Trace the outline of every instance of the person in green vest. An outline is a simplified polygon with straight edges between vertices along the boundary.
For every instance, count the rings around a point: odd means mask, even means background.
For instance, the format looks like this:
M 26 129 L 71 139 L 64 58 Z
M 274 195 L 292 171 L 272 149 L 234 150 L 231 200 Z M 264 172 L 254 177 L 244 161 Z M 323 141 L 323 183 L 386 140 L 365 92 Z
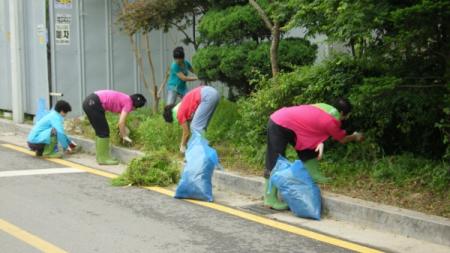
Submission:
M 201 134 L 207 129 L 209 123 L 220 100 L 219 92 L 214 88 L 210 86 L 200 86 L 189 91 L 178 105 L 169 105 L 165 106 L 163 116 L 165 121 L 169 123 L 176 122 L 182 127 L 183 131 L 180 146 L 180 152 L 185 153 L 188 140 L 191 132 L 195 132 Z
M 356 132 L 349 135 L 341 127 L 341 122 L 348 117 L 351 111 L 352 107 L 349 101 L 343 98 L 339 98 L 331 104 L 319 103 L 280 108 L 271 115 L 268 123 L 267 142 L 267 147 L 264 176 L 266 179 L 264 199 L 264 204 L 276 210 L 283 210 L 288 208 L 287 204 L 277 198 L 277 190 L 274 186 L 268 195 L 268 180 L 277 161 L 279 155 L 285 156 L 285 152 L 288 144 L 291 144 L 295 149 L 299 158 L 304 164 L 315 182 L 323 183 L 329 180 L 321 174 L 318 161 L 322 158 L 323 154 L 324 146 L 323 142 L 327 140 L 330 136 L 335 140 L 343 144 L 353 141 L 362 141 L 364 138 L 362 134 Z

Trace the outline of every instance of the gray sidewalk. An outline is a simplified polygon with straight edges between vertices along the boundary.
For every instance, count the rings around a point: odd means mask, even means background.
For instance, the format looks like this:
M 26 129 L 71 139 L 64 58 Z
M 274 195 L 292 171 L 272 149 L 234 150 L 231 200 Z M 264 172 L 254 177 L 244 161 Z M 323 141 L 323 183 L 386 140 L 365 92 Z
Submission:
M 422 213 L 400 208 L 380 204 L 348 197 L 341 195 L 323 192 L 323 204 L 326 217 L 337 221 L 348 222 L 358 224 L 363 227 L 389 232 L 398 235 L 409 237 L 442 245 L 450 246 L 450 220 L 442 217 L 427 215 Z M 260 199 L 263 191 L 263 178 L 259 177 L 254 177 L 242 176 L 226 171 L 215 171 L 213 181 L 213 183 L 218 189 L 236 194 L 242 194 L 254 199 Z M 23 135 L 27 134 L 32 126 L 21 124 L 15 125 L 11 121 L 0 119 L 0 130 L 3 132 L 11 132 Z M 143 154 L 142 152 L 118 147 L 113 147 L 112 153 L 124 163 L 128 162 L 135 157 Z M 75 136 L 71 136 L 87 153 L 93 153 L 95 148 L 93 141 Z M 288 222 L 297 223 L 302 219 L 291 218 Z M 284 214 L 272 214 L 272 217 L 277 219 Z

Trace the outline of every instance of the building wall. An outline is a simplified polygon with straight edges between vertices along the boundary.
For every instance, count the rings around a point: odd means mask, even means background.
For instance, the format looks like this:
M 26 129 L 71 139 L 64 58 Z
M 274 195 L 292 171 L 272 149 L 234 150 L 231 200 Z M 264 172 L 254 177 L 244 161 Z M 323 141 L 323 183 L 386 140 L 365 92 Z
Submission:
M 11 110 L 11 85 L 10 87 L 11 77 L 10 75 L 11 71 L 9 62 L 10 60 L 9 35 L 9 26 L 8 3 L 7 5 L 8 0 L 0 0 L 0 109 Z
M 23 0 L 23 25 L 24 85 L 23 89 L 24 97 L 23 102 L 25 113 L 34 114 L 37 108 L 38 99 L 42 97 L 54 103 L 57 99 L 63 99 L 71 103 L 73 110 L 72 116 L 82 115 L 81 105 L 84 97 L 99 89 L 113 89 L 128 93 L 142 92 L 150 102 L 150 94 L 143 81 L 139 72 L 129 38 L 119 27 L 116 19 L 120 10 L 119 0 L 73 0 L 69 6 L 55 6 L 55 0 L 48 0 L 48 7 L 45 0 Z M 0 0 L 0 110 L 11 110 L 11 82 L 8 4 L 9 0 Z M 167 33 L 160 31 L 150 32 L 150 44 L 153 62 L 155 67 L 157 85 L 162 82 L 166 68 L 172 61 L 172 51 L 174 47 L 182 45 L 182 33 L 172 30 Z M 144 41 L 142 36 L 137 35 L 134 38 L 142 53 L 146 78 L 149 83 L 152 79 L 149 66 L 143 46 Z M 69 31 L 69 39 L 62 41 L 55 37 L 62 31 Z M 191 60 L 193 49 L 185 46 L 187 59 Z M 49 25 L 46 24 L 45 14 L 46 8 L 49 8 Z M 49 93 L 62 94 L 62 97 L 56 96 L 49 97 Z M 47 69 L 49 61 L 51 66 L 50 73 Z M 47 45 L 51 49 L 47 56 Z
M 143 93 L 150 102 L 150 92 L 145 86 L 139 71 L 132 49 L 129 37 L 121 30 L 116 20 L 120 9 L 120 1 L 104 0 L 76 0 L 70 9 L 51 8 L 51 23 L 56 24 L 60 16 L 70 17 L 70 43 L 66 44 L 58 43 L 55 39 L 55 25 L 51 26 L 52 60 L 52 79 L 51 92 L 62 93 L 64 99 L 68 101 L 73 105 L 74 115 L 81 115 L 81 103 L 85 97 L 96 90 L 105 89 L 115 89 L 129 94 L 139 92 Z M 150 32 L 150 44 L 153 62 L 155 67 L 157 85 L 162 82 L 166 66 L 172 62 L 172 49 L 176 46 L 181 45 L 181 34 L 173 30 L 166 33 L 159 31 Z M 138 35 L 133 38 L 141 51 L 144 64 L 145 76 L 148 83 L 152 80 L 149 66 L 144 49 L 144 38 Z M 187 52 L 191 52 L 191 48 L 186 48 Z M 187 53 L 187 59 L 193 54 Z
M 73 0 L 69 5 L 56 5 L 57 0 L 21 0 L 23 4 L 23 35 L 24 73 L 23 102 L 25 113 L 32 114 L 36 113 L 38 98 L 45 98 L 51 105 L 58 99 L 64 99 L 72 105 L 73 111 L 70 116 L 78 116 L 82 114 L 81 105 L 85 97 L 96 90 L 105 89 L 115 89 L 129 94 L 138 92 L 143 93 L 150 101 L 150 92 L 145 86 L 133 53 L 129 37 L 121 30 L 117 22 L 117 17 L 120 12 L 120 0 Z M 8 2 L 13 0 L 0 0 L 0 110 L 11 110 L 11 95 L 10 58 Z M 166 69 L 172 62 L 172 51 L 174 47 L 181 46 L 184 35 L 176 30 L 171 30 L 166 33 L 159 31 L 150 32 L 150 46 L 154 65 L 156 72 L 155 77 L 158 85 L 162 82 Z M 142 36 L 136 35 L 134 39 L 143 57 L 146 80 L 151 83 L 150 68 L 147 59 Z M 318 36 L 313 42 L 319 44 L 319 54 L 316 62 L 320 61 L 328 55 L 331 48 L 324 41 L 324 36 Z M 195 49 L 184 45 L 187 60 L 191 60 Z M 289 36 L 304 36 L 304 29 L 295 29 Z M 228 91 L 223 84 L 214 83 L 224 95 Z M 68 32 L 68 38 L 60 37 L 64 32 Z M 199 82 L 189 83 L 190 87 L 198 85 Z M 189 28 L 186 32 L 191 35 L 193 28 Z M 62 97 L 48 95 L 51 94 L 62 94 Z M 46 10 L 49 16 L 46 20 Z

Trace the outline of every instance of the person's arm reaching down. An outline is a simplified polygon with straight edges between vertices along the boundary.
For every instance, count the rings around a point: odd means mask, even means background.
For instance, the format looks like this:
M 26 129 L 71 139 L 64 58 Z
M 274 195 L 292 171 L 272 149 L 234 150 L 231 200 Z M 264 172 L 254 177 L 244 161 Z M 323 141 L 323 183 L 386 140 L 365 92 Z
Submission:
M 118 126 L 120 134 L 121 137 L 123 141 L 125 141 L 129 143 L 132 143 L 132 141 L 129 137 L 126 128 L 126 120 L 128 113 L 127 111 L 122 111 L 119 118 Z
M 189 129 L 188 122 L 186 121 L 181 125 L 182 127 L 183 132 L 182 135 L 182 139 L 180 145 L 180 152 L 183 153 L 185 152 L 188 139 L 190 135 L 190 131 Z

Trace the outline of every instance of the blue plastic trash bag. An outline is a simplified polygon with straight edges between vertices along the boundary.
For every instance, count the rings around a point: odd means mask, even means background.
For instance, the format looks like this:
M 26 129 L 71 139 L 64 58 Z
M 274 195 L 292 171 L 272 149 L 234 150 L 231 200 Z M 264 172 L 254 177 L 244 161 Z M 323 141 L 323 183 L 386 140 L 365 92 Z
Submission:
M 212 186 L 212 177 L 215 167 L 219 166 L 219 159 L 216 150 L 210 147 L 207 140 L 199 134 L 194 133 L 190 140 L 185 154 L 186 162 L 181 178 L 176 190 L 175 198 L 185 198 L 201 200 L 212 202 L 213 201 Z
M 33 120 L 33 122 L 34 124 L 40 120 L 42 118 L 49 112 L 46 106 L 46 100 L 43 98 L 39 98 L 38 103 L 37 112 L 36 110 L 35 116 Z
M 284 200 L 288 205 L 290 209 L 296 216 L 304 218 L 311 218 L 316 220 L 320 220 L 321 208 L 321 195 L 320 190 L 311 177 L 301 161 L 297 160 L 293 163 L 280 155 L 271 174 L 270 183 L 275 185 Z

